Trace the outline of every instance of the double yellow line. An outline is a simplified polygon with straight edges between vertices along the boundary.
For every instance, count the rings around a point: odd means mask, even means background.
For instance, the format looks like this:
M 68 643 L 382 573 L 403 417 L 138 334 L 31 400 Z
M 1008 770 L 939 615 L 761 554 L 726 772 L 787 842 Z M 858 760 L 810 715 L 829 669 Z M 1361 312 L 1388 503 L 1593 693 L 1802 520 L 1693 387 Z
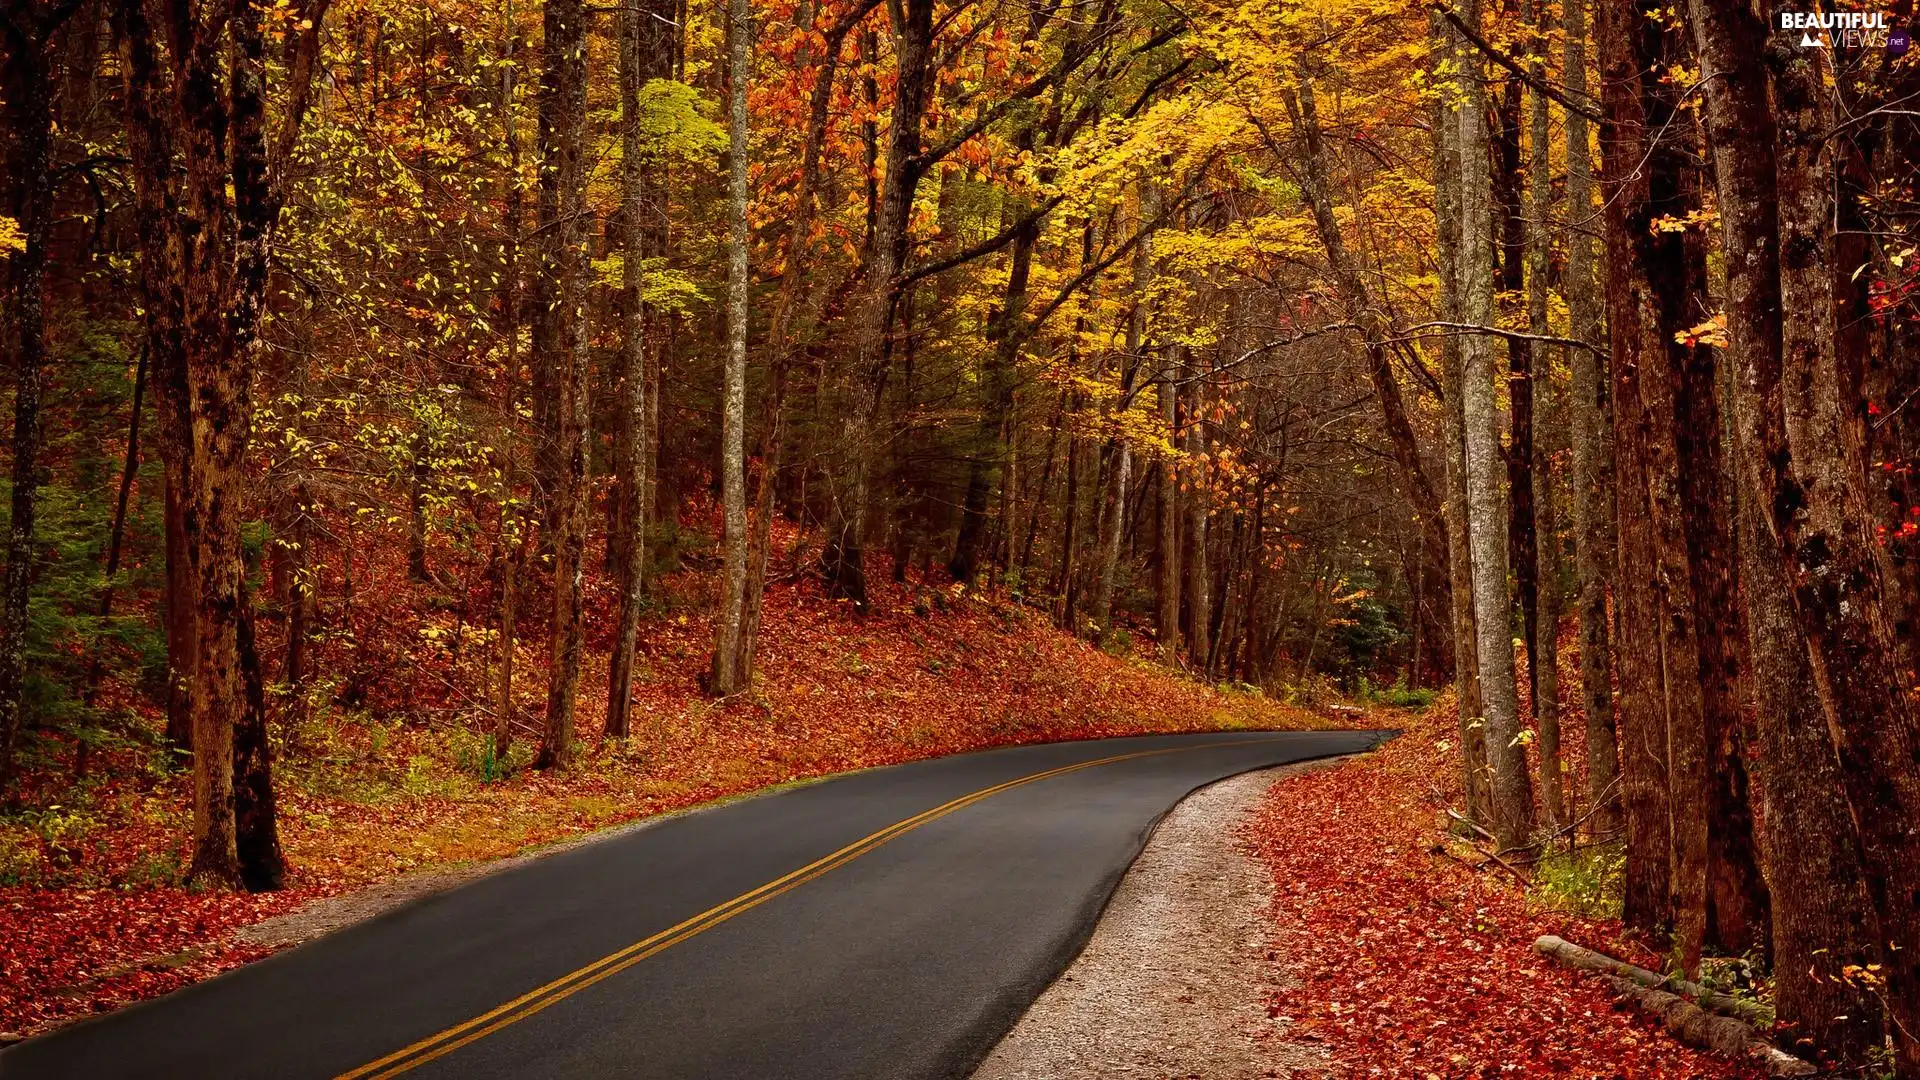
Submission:
M 1208 743 L 1115 755 L 1035 773 L 974 792 L 895 823 L 800 868 L 588 964 L 482 1014 L 338 1076 L 335 1080 L 382 1080 L 405 1073 L 497 1032 L 636 964 L 843 865 L 905 833 L 1010 789 L 1093 767 L 1183 751 L 1246 743 Z

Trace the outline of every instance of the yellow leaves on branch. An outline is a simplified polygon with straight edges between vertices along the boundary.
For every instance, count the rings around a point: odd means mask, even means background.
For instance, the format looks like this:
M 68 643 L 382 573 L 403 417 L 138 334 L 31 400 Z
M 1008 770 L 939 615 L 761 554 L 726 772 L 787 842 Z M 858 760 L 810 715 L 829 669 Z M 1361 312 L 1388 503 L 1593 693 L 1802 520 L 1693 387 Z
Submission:
M 1661 215 L 1650 222 L 1649 231 L 1654 234 L 1671 233 L 1682 233 L 1691 230 L 1704 230 L 1718 225 L 1720 220 L 1719 212 L 1711 206 L 1690 211 L 1684 216 Z
M 1675 334 L 1675 341 L 1692 348 L 1703 345 L 1716 348 L 1726 348 L 1729 344 L 1725 313 L 1721 312 L 1714 315 L 1706 321 Z
M 25 238 L 19 230 L 17 219 L 0 215 L 0 260 L 7 259 L 14 251 L 24 251 L 26 244 Z

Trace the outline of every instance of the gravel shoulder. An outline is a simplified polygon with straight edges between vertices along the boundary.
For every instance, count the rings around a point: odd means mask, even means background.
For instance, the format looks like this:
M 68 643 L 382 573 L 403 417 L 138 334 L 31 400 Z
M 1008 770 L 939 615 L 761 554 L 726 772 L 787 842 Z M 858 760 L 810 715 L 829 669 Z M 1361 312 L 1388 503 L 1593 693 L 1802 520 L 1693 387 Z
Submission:
M 1284 1024 L 1266 1015 L 1267 990 L 1287 983 L 1284 961 L 1272 948 L 1267 913 L 1272 897 L 1271 878 L 1240 834 L 1270 785 L 1288 776 L 1330 767 L 1337 759 L 1256 771 L 1213 784 L 1188 797 L 1163 819 L 1113 896 L 1084 952 L 1040 998 L 975 1073 L 974 1080 L 1097 1080 L 1116 1076 L 1219 1080 L 1283 1077 L 1326 1066 L 1325 1057 L 1316 1047 L 1288 1042 Z

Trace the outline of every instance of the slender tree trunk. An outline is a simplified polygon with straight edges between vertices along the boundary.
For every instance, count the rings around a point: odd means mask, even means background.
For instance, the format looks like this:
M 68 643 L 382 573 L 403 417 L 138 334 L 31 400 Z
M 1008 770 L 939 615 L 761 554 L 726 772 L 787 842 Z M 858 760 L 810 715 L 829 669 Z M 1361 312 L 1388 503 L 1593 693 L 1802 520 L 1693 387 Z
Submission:
M 1364 336 L 1369 376 L 1401 483 L 1411 504 L 1420 532 L 1423 569 L 1409 574 L 1409 583 L 1422 594 L 1415 599 L 1422 612 L 1418 617 L 1438 627 L 1437 612 L 1441 604 L 1433 603 L 1418 586 L 1429 580 L 1440 587 L 1442 604 L 1447 604 L 1451 558 L 1440 501 L 1427 474 L 1391 363 L 1386 340 L 1392 335 L 1359 270 L 1353 264 L 1334 213 L 1330 162 L 1323 143 L 1313 80 L 1302 73 L 1296 100 L 1287 101 L 1303 137 L 1305 152 L 1302 187 L 1343 303 Z
M 644 599 L 647 517 L 644 495 L 647 453 L 653 437 L 647 422 L 647 317 L 643 295 L 647 237 L 644 222 L 649 213 L 641 93 L 644 83 L 648 12 L 637 8 L 625 12 L 621 25 L 620 80 L 622 157 L 623 295 L 619 422 L 625 436 L 616 450 L 616 493 L 621 531 L 618 544 L 608 541 L 620 590 L 618 621 L 609 666 L 608 705 L 602 732 L 608 738 L 624 738 L 629 734 L 638 628 Z
M 1547 825 L 1557 831 L 1569 819 L 1561 745 L 1558 637 L 1560 606 L 1560 541 L 1557 529 L 1555 451 L 1563 429 L 1563 405 L 1548 363 L 1536 362 L 1531 367 L 1533 417 L 1530 476 L 1536 551 L 1536 631 L 1529 656 L 1541 786 L 1540 799 Z M 1529 163 L 1525 218 L 1532 223 L 1527 235 L 1528 324 L 1531 335 L 1549 336 L 1549 286 L 1551 243 L 1548 226 L 1551 201 L 1550 115 L 1546 97 L 1536 91 L 1530 95 Z M 1528 70 L 1537 79 L 1545 81 L 1548 26 L 1544 3 L 1531 4 L 1534 32 Z
M 103 624 L 112 614 L 118 574 L 121 566 L 131 493 L 140 463 L 140 437 L 149 353 L 144 345 L 136 363 L 134 384 L 132 389 L 126 448 L 108 539 L 107 552 L 97 613 Z M 99 688 L 105 672 L 102 660 L 97 655 L 90 661 L 83 703 L 88 709 L 95 706 Z M 85 779 L 88 771 L 89 742 L 82 740 L 76 749 L 74 773 L 76 779 Z
M 1181 572 L 1179 510 L 1181 498 L 1177 457 L 1169 453 L 1158 465 L 1156 551 L 1157 573 L 1156 635 L 1163 661 L 1177 661 L 1180 645 Z M 1177 350 L 1169 349 L 1166 353 L 1156 391 L 1162 419 L 1171 441 L 1177 424 L 1177 392 L 1179 371 L 1175 364 Z
M 1466 817 L 1478 824 L 1488 820 L 1490 782 L 1482 717 L 1467 520 L 1463 400 L 1464 372 L 1460 338 L 1448 335 L 1441 342 L 1443 377 L 1443 439 L 1445 454 L 1445 520 L 1449 558 L 1450 624 L 1457 691 L 1457 719 Z M 1440 275 L 1440 314 L 1446 321 L 1461 321 L 1459 111 L 1451 94 L 1435 94 L 1431 115 L 1435 176 L 1435 205 Z M 1451 67 L 1456 61 L 1457 31 L 1437 12 L 1430 20 L 1430 42 L 1439 62 Z
M 1210 495 L 1206 487 L 1206 445 L 1201 419 L 1203 383 L 1196 381 L 1190 386 L 1184 428 L 1184 462 L 1182 470 L 1186 478 L 1187 526 L 1185 530 L 1188 610 L 1188 655 L 1194 666 L 1204 668 L 1210 649 L 1212 606 L 1208 554 Z M 1191 359 L 1191 349 L 1183 347 L 1181 352 Z
M 1533 824 L 1532 787 L 1520 733 L 1507 576 L 1507 522 L 1500 482 L 1501 466 L 1492 350 L 1487 336 L 1476 334 L 1464 338 L 1462 402 L 1466 465 L 1467 519 L 1483 719 L 1491 777 L 1491 829 L 1507 849 L 1523 848 L 1529 843 Z M 1472 325 L 1491 325 L 1493 318 L 1491 185 L 1483 87 L 1476 73 L 1484 65 L 1477 61 L 1466 65 L 1468 94 L 1460 111 L 1462 318 Z M 1479 24 L 1479 0 L 1470 0 L 1465 16 L 1470 26 Z
M 4 584 L 0 586 L 0 794 L 11 786 L 15 746 L 20 734 L 32 571 L 35 558 L 35 514 L 39 479 L 40 379 L 46 353 L 44 276 L 52 202 L 53 77 L 47 40 L 54 28 L 39 25 L 37 5 L 5 13 L 15 32 L 6 49 L 3 85 L 9 146 L 6 175 L 11 182 L 5 209 L 24 237 L 24 248 L 5 260 L 7 283 L 5 325 L 0 328 L 14 380 L 11 505 Z
M 920 175 L 919 155 L 923 121 L 931 97 L 934 0 L 904 0 L 889 9 L 894 18 L 896 77 L 884 177 L 879 187 L 873 234 L 855 327 L 851 395 L 844 424 L 841 451 L 847 462 L 831 504 L 823 566 L 833 592 L 852 601 L 857 611 L 866 612 L 868 604 L 863 558 L 870 497 L 873 435 L 887 360 L 887 332 L 891 318 L 899 260 Z
M 581 0 L 548 0 L 545 9 L 545 38 L 539 114 L 543 158 L 539 206 L 545 238 L 536 294 L 533 350 L 537 363 L 553 373 L 558 406 L 555 428 L 549 431 L 548 526 L 554 561 L 549 685 L 546 719 L 536 768 L 563 768 L 571 763 L 582 637 L 580 597 L 584 545 L 589 409 L 589 385 L 583 319 L 583 264 L 586 165 L 584 147 L 587 112 L 587 16 Z
M 501 439 L 498 451 L 503 491 L 497 533 L 500 556 L 497 668 L 492 689 L 494 708 L 491 764 L 487 779 L 504 772 L 512 740 L 518 577 L 527 519 L 517 497 L 518 472 L 515 449 L 517 422 L 521 288 L 520 251 L 524 204 L 520 142 L 516 118 L 515 63 L 502 64 L 499 100 L 508 170 L 503 179 L 504 233 L 499 300 L 499 326 L 505 352 L 500 392 Z M 517 62 L 519 43 L 512 0 L 504 7 L 502 53 Z
M 1571 488 L 1581 646 L 1581 691 L 1586 717 L 1588 792 L 1594 834 L 1606 837 L 1621 828 L 1618 787 L 1619 759 L 1615 733 L 1607 589 L 1614 545 L 1611 524 L 1612 483 L 1608 381 L 1603 375 L 1599 357 L 1592 349 L 1569 349 L 1569 425 L 1573 474 Z M 1602 333 L 1592 237 L 1599 214 L 1592 201 L 1592 163 L 1588 122 L 1577 110 L 1566 110 L 1566 184 L 1569 225 L 1564 283 L 1571 338 L 1598 346 Z M 1564 0 L 1565 46 L 1564 83 L 1571 101 L 1588 104 L 1586 0 Z
M 1033 252 L 1040 233 L 1037 221 L 1015 236 L 1010 252 L 1008 277 L 999 314 L 990 322 L 987 335 L 990 344 L 980 382 L 981 415 L 974 429 L 968 464 L 968 478 L 954 553 L 947 566 L 955 580 L 972 585 L 977 576 L 982 550 L 987 537 L 988 506 L 1001 463 L 1002 440 L 1014 403 L 1015 365 L 1023 335 L 1020 331 L 1027 298 Z M 1033 142 L 1031 128 L 1023 132 L 1024 149 L 1030 150 Z M 1024 205 L 1011 212 L 1024 213 Z
M 428 439 L 424 427 L 412 439 L 410 450 L 413 459 L 409 487 L 409 508 L 407 544 L 409 578 L 416 582 L 428 582 L 432 580 L 426 557 L 426 490 L 431 478 L 431 463 L 428 451 Z
M 729 0 L 729 151 L 727 349 L 722 400 L 721 464 L 723 520 L 723 554 L 722 590 L 712 669 L 712 691 L 719 696 L 737 693 L 750 685 L 751 672 L 742 653 L 748 566 L 748 550 L 745 463 L 745 390 L 748 305 L 748 141 L 747 88 L 751 26 L 748 0 Z
M 1508 549 L 1521 621 L 1521 635 L 1527 657 L 1530 698 L 1538 703 L 1538 597 L 1539 581 L 1537 528 L 1533 501 L 1534 485 L 1535 361 L 1532 341 L 1508 338 L 1504 343 L 1508 364 L 1509 439 L 1504 451 L 1508 483 Z M 1508 77 L 1495 110 L 1497 122 L 1493 147 L 1499 163 L 1493 182 L 1493 198 L 1500 215 L 1499 293 L 1516 296 L 1525 293 L 1529 245 L 1525 187 L 1527 166 L 1522 163 L 1521 142 L 1522 97 L 1520 79 Z M 1502 19 L 1515 17 L 1525 0 L 1503 0 Z

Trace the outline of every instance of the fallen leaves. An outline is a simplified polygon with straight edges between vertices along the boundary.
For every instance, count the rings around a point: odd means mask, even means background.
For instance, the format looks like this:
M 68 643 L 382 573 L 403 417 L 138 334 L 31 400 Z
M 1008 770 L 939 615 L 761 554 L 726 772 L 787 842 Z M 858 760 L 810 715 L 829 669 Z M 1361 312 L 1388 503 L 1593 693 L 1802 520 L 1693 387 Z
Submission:
M 1269 1015 L 1291 1021 L 1281 1037 L 1319 1041 L 1341 1075 L 1452 1080 L 1469 1077 L 1542 1076 L 1660 1078 L 1744 1078 L 1759 1074 L 1683 1047 L 1634 1013 L 1618 1010 L 1601 984 L 1558 969 L 1530 950 L 1537 935 L 1551 933 L 1633 955 L 1614 922 L 1583 919 L 1538 906 L 1507 882 L 1431 856 L 1434 817 L 1452 800 L 1459 769 L 1450 744 L 1453 710 L 1438 706 L 1419 716 L 1375 716 L 1373 724 L 1407 729 L 1375 754 L 1332 770 L 1290 778 L 1274 786 L 1247 837 L 1273 872 L 1275 947 L 1294 982 L 1269 999 Z

